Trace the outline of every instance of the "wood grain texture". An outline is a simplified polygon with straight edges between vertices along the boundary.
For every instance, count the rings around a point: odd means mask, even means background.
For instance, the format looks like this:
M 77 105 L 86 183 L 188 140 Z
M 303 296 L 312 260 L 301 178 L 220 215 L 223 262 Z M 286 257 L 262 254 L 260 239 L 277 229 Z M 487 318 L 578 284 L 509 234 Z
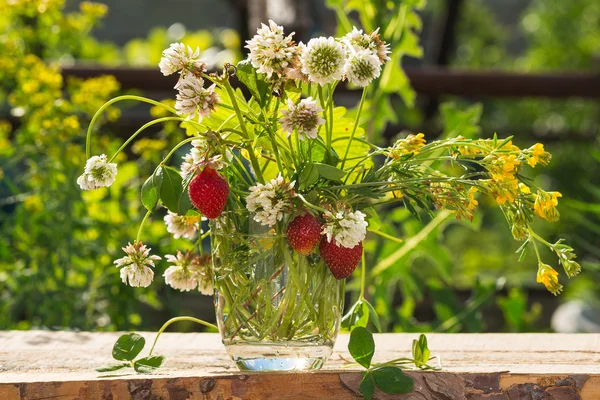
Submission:
M 216 334 L 191 334 L 165 333 L 154 352 L 167 356 L 168 362 L 161 372 L 150 376 L 130 374 L 102 377 L 92 369 L 111 363 L 111 348 L 119 333 L 107 333 L 27 331 L 23 332 L 0 332 L 0 400 L 21 399 L 25 400 L 42 399 L 72 400 L 91 399 L 164 399 L 168 400 L 199 399 L 207 400 L 250 399 L 331 399 L 340 400 L 361 398 L 357 392 L 362 373 L 354 369 L 344 369 L 348 336 L 340 334 L 334 354 L 320 373 L 239 373 L 229 360 Z M 376 399 L 469 399 L 507 400 L 520 399 L 548 400 L 557 399 L 600 399 L 600 334 L 428 334 L 432 354 L 441 356 L 444 372 L 409 372 L 416 382 L 412 393 L 400 397 L 376 393 Z M 383 334 L 375 336 L 377 349 L 374 361 L 382 361 L 409 355 L 414 334 Z M 142 333 L 149 343 L 154 337 L 153 333 Z

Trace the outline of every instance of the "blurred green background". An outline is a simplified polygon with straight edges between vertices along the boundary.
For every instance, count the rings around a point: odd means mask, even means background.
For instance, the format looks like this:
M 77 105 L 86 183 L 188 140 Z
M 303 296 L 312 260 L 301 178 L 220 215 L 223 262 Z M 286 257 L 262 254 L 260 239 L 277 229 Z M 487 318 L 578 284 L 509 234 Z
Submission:
M 152 2 L 137 3 L 110 1 L 105 4 L 59 0 L 0 0 L 0 329 L 156 330 L 169 317 L 190 314 L 213 322 L 212 299 L 196 293 L 175 293 L 158 278 L 148 289 L 123 286 L 111 261 L 121 256 L 120 248 L 133 238 L 144 212 L 139 201 L 139 188 L 164 153 L 186 133 L 175 125 L 167 125 L 138 140 L 127 155 L 120 156 L 118 181 L 108 189 L 82 193 L 75 182 L 85 163 L 85 131 L 93 113 L 109 98 L 124 92 L 116 79 L 107 74 L 88 79 L 63 78 L 60 70 L 78 66 L 128 66 L 156 68 L 163 49 L 176 40 L 200 48 L 215 67 L 244 58 L 242 45 L 256 21 L 245 1 Z M 404 239 L 404 246 L 372 237 L 367 244 L 369 298 L 376 307 L 386 330 L 459 332 L 600 331 L 600 105 L 597 99 L 427 97 L 413 93 L 402 70 L 397 66 L 390 81 L 379 86 L 381 96 L 372 97 L 366 118 L 382 144 L 402 131 L 423 131 L 429 140 L 446 135 L 515 136 L 514 143 L 524 147 L 541 141 L 554 156 L 549 167 L 538 171 L 535 181 L 542 188 L 563 192 L 560 223 L 536 228 L 552 241 L 561 235 L 574 246 L 585 271 L 569 282 L 563 275 L 564 294 L 557 299 L 535 282 L 536 262 L 529 256 L 519 263 L 514 252 L 519 246 L 511 237 L 501 213 L 485 200 L 473 223 L 458 222 L 451 218 L 414 220 L 404 208 L 386 210 L 384 231 Z M 308 3 L 283 1 L 281 7 L 298 13 L 298 3 L 311 5 L 297 15 L 278 14 L 302 39 L 343 30 L 346 17 L 364 26 L 384 26 L 392 10 L 404 10 L 407 17 L 402 36 L 393 46 L 405 66 L 416 68 L 438 65 L 472 71 L 491 69 L 534 74 L 565 71 L 600 72 L 600 2 L 593 0 L 535 0 L 525 1 L 461 0 L 362 1 L 316 0 Z M 127 106 L 111 109 L 94 141 L 108 153 L 159 110 Z M 159 217 L 152 221 L 145 240 L 158 254 L 172 253 L 183 243 L 171 238 Z M 159 101 L 175 95 L 137 88 L 127 92 L 143 92 Z M 349 285 L 348 304 L 352 303 L 358 289 L 356 280 Z M 338 101 L 353 104 L 357 95 L 346 92 Z M 179 325 L 178 330 L 196 330 L 194 326 Z M 166 266 L 158 263 L 157 278 Z M 454 10 L 454 24 L 447 23 Z

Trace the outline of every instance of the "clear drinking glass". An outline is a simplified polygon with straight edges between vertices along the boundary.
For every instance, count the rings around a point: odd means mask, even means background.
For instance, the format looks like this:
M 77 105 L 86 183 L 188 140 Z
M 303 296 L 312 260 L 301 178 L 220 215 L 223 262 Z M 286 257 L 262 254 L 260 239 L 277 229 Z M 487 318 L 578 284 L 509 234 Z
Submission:
M 278 226 L 270 229 L 255 222 L 249 212 L 224 212 L 220 217 L 210 222 L 215 286 L 215 304 L 217 321 L 223 342 L 229 354 L 240 370 L 319 370 L 330 355 L 339 330 L 344 302 L 344 281 L 335 279 L 317 254 L 302 257 L 289 246 L 282 227 Z

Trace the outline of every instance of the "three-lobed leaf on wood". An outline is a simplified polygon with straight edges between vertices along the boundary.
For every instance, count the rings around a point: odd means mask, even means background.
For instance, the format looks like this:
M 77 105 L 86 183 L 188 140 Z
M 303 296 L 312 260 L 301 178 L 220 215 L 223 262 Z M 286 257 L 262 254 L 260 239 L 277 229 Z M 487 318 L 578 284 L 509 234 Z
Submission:
M 113 347 L 112 355 L 114 359 L 122 361 L 130 361 L 134 360 L 137 355 L 141 352 L 145 345 L 145 339 L 141 335 L 134 333 L 131 333 L 120 336 Z
M 166 357 L 159 355 L 151 355 L 137 359 L 136 358 L 143 349 L 146 343 L 145 339 L 140 335 L 136 333 L 129 333 L 120 336 L 114 344 L 112 354 L 114 359 L 120 361 L 127 361 L 102 367 L 96 369 L 97 372 L 104 373 L 117 371 L 131 367 L 139 374 L 151 374 L 164 363 Z
M 413 391 L 414 380 L 403 372 L 399 365 L 404 366 L 414 364 L 415 368 L 426 369 L 435 369 L 427 364 L 430 356 L 426 336 L 422 335 L 413 341 L 412 351 L 414 359 L 402 358 L 379 364 L 372 364 L 372 360 L 375 350 L 375 343 L 372 333 L 363 326 L 356 326 L 351 332 L 348 347 L 349 352 L 357 363 L 365 368 L 359 388 L 364 400 L 372 399 L 377 390 L 390 394 L 404 394 Z M 358 322 L 371 312 L 366 300 L 362 299 L 354 305 L 352 310 L 347 314 L 347 319 L 357 319 L 353 316 L 360 314 L 363 315 L 355 322 Z

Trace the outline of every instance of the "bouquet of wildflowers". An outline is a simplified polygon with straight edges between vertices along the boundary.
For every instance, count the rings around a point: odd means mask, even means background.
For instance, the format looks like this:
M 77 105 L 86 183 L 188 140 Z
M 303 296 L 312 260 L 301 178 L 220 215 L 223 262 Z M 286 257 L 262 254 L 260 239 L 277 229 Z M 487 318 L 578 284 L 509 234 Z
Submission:
M 87 163 L 78 183 L 84 191 L 110 186 L 117 175 L 116 155 L 147 127 L 176 120 L 188 135 L 168 153 L 143 185 L 140 199 L 148 211 L 144 220 L 166 207 L 166 233 L 191 240 L 189 248 L 165 257 L 170 266 L 163 273 L 167 284 L 181 291 L 197 290 L 210 295 L 213 290 L 211 257 L 202 253 L 202 243 L 211 233 L 201 231 L 201 221 L 208 218 L 213 226 L 224 226 L 222 215 L 231 212 L 247 212 L 264 230 L 284 237 L 295 256 L 322 260 L 335 279 L 343 279 L 351 275 L 361 260 L 367 230 L 378 235 L 378 206 L 399 202 L 414 214 L 432 213 L 437 209 L 451 210 L 458 219 L 472 220 L 480 196 L 491 196 L 502 210 L 515 239 L 522 242 L 521 251 L 532 245 L 539 257 L 537 280 L 555 294 L 561 292 L 557 270 L 540 260 L 538 248 L 541 244 L 555 252 L 567 276 L 572 277 L 581 271 L 573 250 L 561 241 L 549 243 L 530 228 L 535 217 L 555 222 L 559 216 L 556 207 L 561 194 L 532 187 L 522 175 L 522 170 L 548 164 L 551 156 L 540 143 L 524 150 L 512 144 L 511 139 L 466 139 L 461 136 L 427 143 L 423 134 L 410 134 L 386 148 L 367 141 L 360 117 L 369 83 L 378 78 L 388 58 L 388 45 L 380 39 L 377 31 L 369 33 L 356 29 L 341 38 L 325 37 L 313 38 L 307 44 L 293 42 L 293 33 L 286 36 L 282 28 L 270 20 L 247 44 L 249 58 L 236 65 L 226 64 L 220 73 L 209 73 L 199 51 L 177 42 L 165 50 L 159 65 L 163 75 L 179 74 L 174 107 L 142 97 L 122 96 L 110 101 L 98 111 L 89 128 L 87 142 Z M 95 120 L 109 106 L 121 100 L 137 100 L 164 108 L 167 116 L 150 121 L 131 136 L 110 159 L 105 155 L 91 156 L 91 136 Z M 115 261 L 124 283 L 134 286 L 149 286 L 160 258 L 141 242 L 142 223 L 137 239 L 123 248 L 127 256 Z M 355 116 L 350 116 L 345 108 L 334 105 L 334 93 L 339 83 L 361 88 L 363 94 Z M 173 159 L 183 145 L 190 149 L 181 163 Z M 432 167 L 443 163 L 451 164 L 452 175 Z

